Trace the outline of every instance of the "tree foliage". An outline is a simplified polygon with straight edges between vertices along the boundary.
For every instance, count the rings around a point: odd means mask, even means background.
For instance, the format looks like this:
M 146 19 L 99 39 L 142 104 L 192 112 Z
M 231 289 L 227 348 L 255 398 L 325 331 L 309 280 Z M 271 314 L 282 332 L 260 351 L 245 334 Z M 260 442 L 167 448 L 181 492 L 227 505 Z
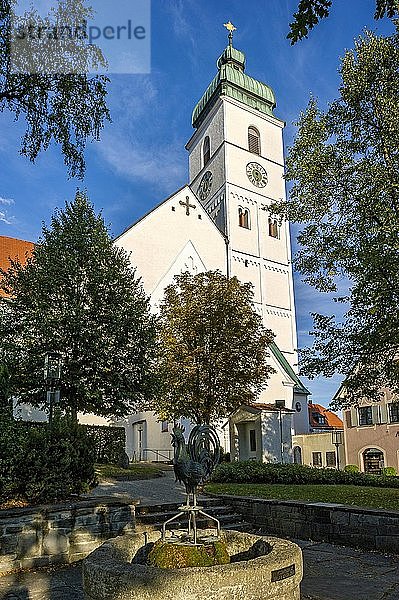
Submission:
M 174 283 L 166 288 L 160 314 L 159 355 L 159 372 L 164 384 L 159 392 L 156 409 L 163 418 L 171 420 L 182 416 L 189 418 L 198 423 L 208 423 L 212 420 L 225 417 L 241 405 L 255 400 L 258 393 L 265 387 L 267 378 L 274 371 L 267 363 L 267 347 L 274 338 L 272 332 L 263 328 L 260 317 L 253 308 L 253 293 L 250 284 L 242 284 L 235 277 L 228 279 L 219 272 L 210 272 L 194 275 L 184 273 L 175 277 Z
M 61 409 L 75 416 L 77 411 L 90 412 L 104 416 L 123 416 L 141 406 L 151 393 L 150 375 L 155 339 L 155 322 L 149 311 L 148 300 L 124 250 L 116 247 L 112 242 L 101 215 L 96 215 L 86 196 L 78 191 L 74 201 L 66 204 L 64 211 L 56 211 L 52 218 L 50 227 L 43 226 L 42 235 L 25 267 L 15 261 L 4 275 L 2 287 L 11 297 L 0 301 L 0 355 L 11 373 L 11 392 L 21 400 L 43 407 L 45 398 L 45 383 L 43 379 L 44 358 L 47 351 L 63 353 L 64 361 L 61 383 Z
M 291 40 L 292 45 L 303 38 L 307 38 L 310 30 L 319 23 L 320 20 L 329 16 L 330 10 L 333 0 L 300 0 L 297 12 L 293 14 L 294 20 L 290 25 L 290 31 L 287 37 Z M 398 0 L 376 0 L 376 6 L 374 18 L 379 20 L 385 16 L 392 18 L 398 13 Z
M 344 375 L 348 403 L 360 397 L 378 397 L 378 390 L 385 386 L 399 392 L 399 130 L 399 30 L 393 36 L 386 38 L 367 33 L 356 41 L 355 49 L 346 53 L 341 66 L 340 97 L 324 111 L 319 108 L 315 99 L 311 99 L 307 109 L 300 116 L 298 133 L 288 156 L 286 178 L 293 183 L 288 202 L 273 208 L 297 223 L 305 224 L 298 238 L 300 247 L 294 264 L 308 282 L 321 292 L 338 292 L 336 299 L 348 308 L 341 323 L 332 316 L 314 314 L 314 346 L 303 353 L 303 373 L 312 378 L 317 375 L 332 376 L 336 371 Z M 350 290 L 340 298 L 339 291 L 348 279 Z
M 98 140 L 105 120 L 109 119 L 109 113 L 105 102 L 107 78 L 103 76 L 87 75 L 92 68 L 105 63 L 100 50 L 93 45 L 87 45 L 84 40 L 77 42 L 58 57 L 37 44 L 36 53 L 30 51 L 19 57 L 22 64 L 13 65 L 10 44 L 13 22 L 13 0 L 0 0 L 0 112 L 9 111 L 14 114 L 17 121 L 22 116 L 27 124 L 22 140 L 20 152 L 34 162 L 41 151 L 47 149 L 52 142 L 60 145 L 68 171 L 71 176 L 83 177 L 85 168 L 84 151 L 88 139 Z M 88 19 L 92 10 L 86 7 L 83 0 L 62 0 L 44 21 L 45 25 L 51 22 L 69 23 L 72 17 L 76 17 L 76 22 L 81 23 Z M 32 9 L 16 22 L 42 23 L 41 17 Z

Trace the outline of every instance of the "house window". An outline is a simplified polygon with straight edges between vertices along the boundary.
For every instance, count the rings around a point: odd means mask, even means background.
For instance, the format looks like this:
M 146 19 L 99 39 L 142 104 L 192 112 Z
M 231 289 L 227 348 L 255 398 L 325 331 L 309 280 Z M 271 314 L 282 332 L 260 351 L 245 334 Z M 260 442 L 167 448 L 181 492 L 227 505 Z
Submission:
M 161 433 L 168 432 L 169 426 L 169 425 L 168 421 L 162 421 L 161 424 Z
M 326 452 L 326 466 L 329 467 L 336 467 L 336 454 L 333 450 L 332 452 Z
M 321 467 L 322 465 L 322 456 L 321 452 L 312 452 L 312 463 L 314 467 Z
M 294 463 L 297 464 L 302 464 L 302 451 L 301 447 L 297 446 L 293 448 L 293 455 Z
M 326 419 L 324 415 L 322 415 L 318 412 L 312 412 L 312 417 L 313 421 L 319 425 L 327 425 Z
M 251 452 L 255 452 L 256 450 L 256 433 L 255 429 L 251 429 L 249 432 L 250 444 L 250 450 Z
M 389 420 L 390 423 L 399 423 L 399 402 L 396 402 L 388 404 Z
M 279 232 L 278 223 L 276 219 L 269 218 L 268 221 L 268 226 L 269 236 L 278 239 L 279 237 Z
M 248 130 L 248 143 L 249 151 L 255 154 L 260 155 L 261 153 L 260 134 L 258 130 L 254 127 L 252 125 Z
M 210 160 L 211 152 L 210 144 L 210 140 L 209 136 L 206 136 L 204 140 L 203 147 L 203 168 L 207 165 Z
M 239 207 L 238 211 L 239 221 L 239 226 L 245 228 L 250 229 L 250 216 L 249 211 L 250 210 Z
M 372 409 L 371 405 L 366 407 L 360 407 L 358 408 L 359 420 L 359 425 L 362 426 L 367 425 L 371 425 L 373 424 L 372 413 Z

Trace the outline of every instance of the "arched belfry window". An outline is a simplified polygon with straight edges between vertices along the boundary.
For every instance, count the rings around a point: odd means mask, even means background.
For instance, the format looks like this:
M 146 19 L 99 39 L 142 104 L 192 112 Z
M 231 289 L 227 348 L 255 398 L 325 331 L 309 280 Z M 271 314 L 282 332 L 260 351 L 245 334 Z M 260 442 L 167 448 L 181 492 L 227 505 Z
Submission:
M 241 207 L 239 207 L 238 212 L 239 222 L 239 226 L 248 229 L 250 229 L 250 214 L 248 209 L 244 209 Z
M 268 226 L 269 236 L 278 239 L 279 237 L 279 228 L 277 219 L 269 218 L 268 221 Z
M 203 143 L 203 167 L 205 167 L 208 163 L 210 161 L 211 153 L 210 140 L 209 136 L 206 136 Z
M 259 131 L 255 127 L 251 126 L 248 130 L 248 145 L 249 151 L 260 156 L 261 152 L 260 134 Z

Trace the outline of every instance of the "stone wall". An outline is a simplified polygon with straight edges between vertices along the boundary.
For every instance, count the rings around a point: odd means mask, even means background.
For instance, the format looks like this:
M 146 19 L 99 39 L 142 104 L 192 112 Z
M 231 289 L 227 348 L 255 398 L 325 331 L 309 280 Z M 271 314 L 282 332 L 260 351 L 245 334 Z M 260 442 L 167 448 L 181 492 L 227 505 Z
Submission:
M 12 509 L 0 511 L 0 574 L 16 569 L 46 566 L 58 563 L 70 563 L 84 558 L 107 539 L 120 535 L 135 528 L 135 502 L 129 499 L 123 500 L 112 498 L 95 498 L 73 503 Z
M 399 511 L 395 511 L 380 509 L 370 509 L 334 504 L 254 499 L 249 497 L 218 496 L 218 498 L 244 516 L 245 520 L 262 529 L 262 533 L 292 538 L 327 542 L 385 552 L 399 554 Z

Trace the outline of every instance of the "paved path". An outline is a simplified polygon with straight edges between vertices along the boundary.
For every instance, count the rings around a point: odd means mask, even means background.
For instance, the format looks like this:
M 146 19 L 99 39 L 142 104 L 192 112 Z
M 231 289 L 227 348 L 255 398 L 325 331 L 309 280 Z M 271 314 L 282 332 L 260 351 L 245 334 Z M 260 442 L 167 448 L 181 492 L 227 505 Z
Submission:
M 127 495 L 132 498 L 138 499 L 142 505 L 153 505 L 167 503 L 175 503 L 185 501 L 186 497 L 183 486 L 175 483 L 175 477 L 173 471 L 165 471 L 165 475 L 155 479 L 119 482 L 113 480 L 105 481 L 95 488 L 87 495 L 91 497 L 104 496 L 108 496 L 123 497 Z
M 301 600 L 399 600 L 399 557 L 390 556 L 320 543 L 294 540 L 303 548 L 304 562 L 304 576 Z M 84 600 L 81 576 L 81 564 L 70 567 L 48 571 L 29 572 L 0 577 L 0 600 Z M 184 491 L 182 486 L 175 486 L 173 473 L 167 472 L 165 477 L 153 480 L 128 482 L 105 482 L 91 492 L 90 496 L 113 495 L 117 497 L 127 495 L 140 499 L 141 504 L 152 504 L 178 502 L 184 499 Z

